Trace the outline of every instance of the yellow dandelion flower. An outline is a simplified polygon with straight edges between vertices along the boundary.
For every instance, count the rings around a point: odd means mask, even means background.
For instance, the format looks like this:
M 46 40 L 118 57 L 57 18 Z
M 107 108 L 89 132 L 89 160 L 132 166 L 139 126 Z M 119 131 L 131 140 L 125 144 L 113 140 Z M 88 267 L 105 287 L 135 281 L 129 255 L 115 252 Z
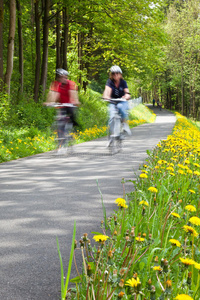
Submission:
M 191 234 L 195 236 L 193 237 L 197 237 L 198 235 L 197 231 L 192 227 L 187 225 L 184 225 L 183 228 L 186 232 Z
M 178 213 L 172 212 L 171 215 L 175 217 L 180 218 L 180 215 Z
M 129 279 L 126 283 L 125 285 L 128 286 L 132 287 L 136 287 L 141 284 L 141 283 L 138 277 L 136 279 L 134 278 Z
M 96 235 L 92 238 L 97 242 L 103 242 L 107 240 L 108 238 L 109 240 L 109 237 L 105 235 Z
M 169 280 L 169 279 L 165 282 L 166 284 L 166 285 L 168 288 L 172 287 L 172 280 Z
M 118 295 L 119 300 L 121 297 L 122 299 L 125 294 L 122 290 Z
M 195 263 L 194 266 L 196 269 L 200 270 L 200 263 Z
M 148 189 L 150 192 L 157 193 L 158 192 L 157 188 L 153 187 L 149 187 Z
M 192 259 L 184 258 L 179 257 L 181 258 L 179 258 L 182 263 L 187 266 L 192 265 L 196 264 L 194 263 L 196 262 Z
M 180 294 L 178 295 L 177 295 L 175 299 L 178 300 L 193 300 L 193 298 L 185 294 Z
M 192 174 L 192 170 L 188 169 L 187 172 L 188 174 Z
M 195 225 L 200 226 L 200 218 L 193 216 L 195 217 L 191 217 L 189 220 L 189 222 Z
M 178 168 L 179 167 L 184 169 L 184 166 L 182 164 L 178 164 Z
M 193 174 L 197 176 L 200 176 L 200 172 L 196 171 L 195 170 Z
M 144 200 L 143 200 L 139 202 L 139 205 L 143 205 L 143 204 L 147 206 L 149 206 L 148 202 Z
M 148 177 L 145 173 L 141 173 L 143 174 L 140 174 L 140 178 L 148 178 Z
M 142 242 L 146 239 L 140 237 L 136 237 L 136 241 L 141 242 Z
M 194 163 L 194 166 L 199 167 L 200 167 L 200 165 L 198 163 Z
M 154 265 L 153 270 L 158 271 L 162 271 L 162 268 L 159 266 L 155 266 Z
M 192 212 L 196 212 L 196 208 L 192 205 L 188 205 L 184 208 L 187 210 Z
M 185 163 L 188 164 L 190 163 L 189 160 L 185 160 Z
M 174 171 L 173 167 L 167 167 L 166 170 L 168 170 L 172 172 L 174 172 Z
M 170 239 L 169 242 L 174 246 L 181 247 L 181 244 L 178 240 L 174 239 Z
M 116 204 L 118 204 L 118 206 L 126 208 L 128 208 L 128 205 L 126 205 L 126 200 L 122 198 L 117 198 L 115 201 Z
M 178 173 L 184 175 L 186 173 L 182 170 L 178 170 Z
M 194 190 L 190 189 L 189 190 L 190 192 L 194 194 L 196 193 Z

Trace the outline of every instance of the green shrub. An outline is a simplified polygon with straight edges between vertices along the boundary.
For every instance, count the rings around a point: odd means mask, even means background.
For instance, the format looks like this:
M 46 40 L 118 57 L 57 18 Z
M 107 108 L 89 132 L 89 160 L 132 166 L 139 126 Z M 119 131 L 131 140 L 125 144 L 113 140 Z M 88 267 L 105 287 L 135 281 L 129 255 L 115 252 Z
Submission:
M 0 130 L 0 149 L 1 147 L 0 156 L 0 163 L 3 162 L 29 156 L 40 153 L 46 152 L 55 149 L 56 146 L 50 130 L 41 131 L 37 128 L 31 127 L 24 127 L 19 129 L 14 127 L 8 127 Z
M 17 104 L 13 105 L 10 111 L 10 119 L 9 123 L 13 126 L 20 127 L 28 126 L 29 127 L 35 127 L 41 130 L 45 129 L 52 124 L 54 118 L 55 112 L 55 110 L 51 108 L 47 108 L 42 105 L 42 103 L 36 103 L 31 99 L 27 100 L 23 99 Z
M 132 120 L 144 120 L 149 123 L 154 122 L 156 116 L 153 111 L 152 111 L 146 106 L 142 104 L 139 104 L 139 105 L 130 110 L 129 115 L 129 119 Z
M 77 119 L 81 130 L 85 130 L 85 129 L 94 127 L 96 124 L 99 128 L 107 124 L 108 118 L 107 104 L 101 100 L 102 95 L 100 93 L 92 91 L 93 90 L 88 89 L 86 93 L 82 92 L 80 93 L 79 98 L 80 102 L 82 103 L 78 111 Z
M 8 94 L 4 92 L 0 92 L 0 125 L 3 125 L 9 118 L 8 119 L 10 109 L 10 105 L 9 98 Z

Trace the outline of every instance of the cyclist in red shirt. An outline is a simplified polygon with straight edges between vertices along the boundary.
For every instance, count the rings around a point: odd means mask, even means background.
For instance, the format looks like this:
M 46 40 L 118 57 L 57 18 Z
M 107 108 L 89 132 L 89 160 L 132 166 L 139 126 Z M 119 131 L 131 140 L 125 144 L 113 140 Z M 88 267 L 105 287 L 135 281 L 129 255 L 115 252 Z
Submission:
M 74 104 L 72 105 L 78 106 L 80 103 L 78 99 L 78 94 L 77 87 L 76 83 L 68 79 L 68 77 L 69 73 L 65 70 L 60 68 L 56 70 L 56 79 L 51 85 L 50 90 L 54 92 L 56 92 L 55 95 L 55 102 L 58 102 L 62 104 L 69 103 Z M 78 125 L 76 121 L 76 107 L 62 107 L 61 109 L 63 114 L 68 114 L 74 126 Z

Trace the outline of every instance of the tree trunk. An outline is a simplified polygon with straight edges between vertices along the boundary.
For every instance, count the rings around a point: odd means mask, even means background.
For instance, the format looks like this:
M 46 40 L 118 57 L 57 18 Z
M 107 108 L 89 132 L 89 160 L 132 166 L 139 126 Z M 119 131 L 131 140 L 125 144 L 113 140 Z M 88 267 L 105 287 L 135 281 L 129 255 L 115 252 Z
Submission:
M 49 16 L 50 4 L 50 0 L 45 0 L 44 3 L 44 9 L 43 28 L 43 50 L 42 63 L 41 78 L 40 83 L 44 94 L 46 87 L 47 76 L 48 62 L 48 44 L 49 26 Z
M 181 78 L 181 112 L 183 116 L 184 114 L 184 90 L 183 77 L 183 73 L 182 71 Z
M 82 34 L 80 33 L 79 32 L 77 37 L 78 39 L 78 65 L 80 72 L 82 69 Z M 78 81 L 81 86 L 82 84 L 82 78 L 81 73 L 78 80 Z
M 39 0 L 36 0 L 35 3 L 35 17 L 36 35 L 36 59 L 35 76 L 34 94 L 34 101 L 36 102 L 38 101 L 39 89 L 40 72 L 41 62 L 41 53 L 40 36 L 40 21 L 39 4 Z
M 61 68 L 61 55 L 60 50 L 61 44 L 60 27 L 60 13 L 58 10 L 56 17 L 56 68 Z
M 18 30 L 19 48 L 19 64 L 20 82 L 20 92 L 23 93 L 23 87 L 24 75 L 23 58 L 23 41 L 22 26 L 21 17 L 22 15 L 21 8 L 19 0 L 16 0 L 16 2 L 18 13 Z
M 69 18 L 68 14 L 67 9 L 65 6 L 63 9 L 63 22 L 64 26 L 63 39 L 63 68 L 67 70 L 67 53 L 68 39 L 69 23 Z
M 0 91 L 2 90 L 3 86 L 3 0 L 0 0 Z
M 9 5 L 10 15 L 9 34 L 8 41 L 7 60 L 7 65 L 5 77 L 4 82 L 6 86 L 6 91 L 7 89 L 8 94 L 10 94 L 10 85 L 13 68 L 13 64 L 14 48 L 14 41 L 16 25 L 16 4 L 15 0 L 10 0 Z

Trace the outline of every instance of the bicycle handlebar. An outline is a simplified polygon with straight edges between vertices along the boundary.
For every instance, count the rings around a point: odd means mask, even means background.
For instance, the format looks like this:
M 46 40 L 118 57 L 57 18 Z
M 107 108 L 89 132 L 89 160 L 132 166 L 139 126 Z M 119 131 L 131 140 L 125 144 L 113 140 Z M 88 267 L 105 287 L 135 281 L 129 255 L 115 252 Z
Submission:
M 77 107 L 77 106 L 71 103 L 57 103 L 51 102 L 53 103 L 43 103 L 44 105 L 52 107 L 59 107 L 57 108 L 62 107 Z
M 116 103 L 117 104 L 119 102 L 126 102 L 127 100 L 123 98 L 112 98 L 108 99 L 106 98 L 102 98 L 104 101 L 112 103 Z

